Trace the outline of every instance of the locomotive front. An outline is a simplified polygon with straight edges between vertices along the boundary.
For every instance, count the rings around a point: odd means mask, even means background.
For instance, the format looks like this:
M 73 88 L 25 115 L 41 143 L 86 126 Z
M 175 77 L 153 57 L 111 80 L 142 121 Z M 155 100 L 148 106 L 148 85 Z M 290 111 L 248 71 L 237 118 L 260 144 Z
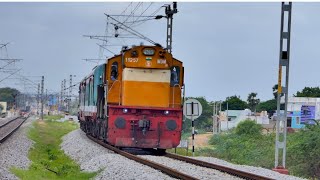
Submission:
M 182 107 L 183 69 L 182 62 L 172 57 L 172 55 L 159 46 L 137 46 L 130 49 L 123 50 L 121 55 L 115 57 L 108 60 L 105 77 L 108 83 L 108 90 L 106 94 L 106 110 L 108 115 L 107 122 L 107 130 L 106 139 L 108 143 L 120 147 L 156 148 L 161 149 L 167 149 L 177 147 L 180 141 L 182 126 Z

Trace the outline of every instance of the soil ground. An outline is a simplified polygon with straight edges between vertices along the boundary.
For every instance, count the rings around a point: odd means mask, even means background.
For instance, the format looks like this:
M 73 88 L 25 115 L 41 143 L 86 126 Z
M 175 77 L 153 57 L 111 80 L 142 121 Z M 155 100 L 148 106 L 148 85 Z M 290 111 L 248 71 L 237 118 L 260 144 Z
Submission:
M 204 134 L 199 134 L 195 135 L 195 146 L 196 148 L 208 146 L 208 142 L 212 135 L 212 133 L 206 133 Z M 192 137 L 189 137 L 188 139 L 189 143 L 189 147 L 192 147 Z

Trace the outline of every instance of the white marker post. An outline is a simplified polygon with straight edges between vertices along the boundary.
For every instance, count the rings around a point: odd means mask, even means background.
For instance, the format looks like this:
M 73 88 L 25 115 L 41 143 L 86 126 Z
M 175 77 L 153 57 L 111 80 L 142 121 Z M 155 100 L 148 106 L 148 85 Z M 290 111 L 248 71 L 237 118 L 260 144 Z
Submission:
M 187 99 L 189 100 L 185 101 L 183 109 L 183 114 L 184 114 L 186 118 L 191 119 L 192 125 L 192 154 L 194 157 L 194 141 L 195 143 L 194 135 L 195 131 L 194 124 L 194 120 L 198 118 L 202 113 L 202 106 L 200 102 L 198 100 L 194 99 Z
M 194 130 L 195 132 L 194 125 L 194 121 L 193 117 L 194 111 L 194 102 L 191 102 L 191 115 L 192 129 L 192 156 L 194 156 Z

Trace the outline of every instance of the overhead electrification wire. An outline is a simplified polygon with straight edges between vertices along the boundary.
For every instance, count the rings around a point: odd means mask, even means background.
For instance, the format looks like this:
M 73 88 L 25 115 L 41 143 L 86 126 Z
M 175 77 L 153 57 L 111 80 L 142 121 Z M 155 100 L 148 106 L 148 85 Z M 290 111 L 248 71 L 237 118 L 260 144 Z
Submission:
M 152 17 L 156 17 L 154 16 L 164 7 L 162 6 L 160 7 L 148 16 Z M 134 24 L 130 27 L 136 27 L 146 22 L 146 21 L 142 22 L 141 22 L 137 24 Z
M 113 52 L 107 48 L 97 43 L 96 43 L 98 46 L 106 50 L 114 55 L 115 55 L 117 54 Z
M 152 1 L 147 8 L 141 13 L 135 21 L 138 21 L 139 18 L 144 17 L 142 15 L 150 8 L 153 3 Z M 134 21 L 133 20 L 133 22 L 134 22 Z
M 151 43 L 152 44 L 157 45 L 157 43 L 153 41 L 149 38 L 148 38 L 140 33 L 136 31 L 124 24 L 114 18 L 107 14 L 104 14 L 108 17 L 110 17 L 110 18 L 118 23 L 119 23 L 123 26 L 119 26 L 116 24 L 112 23 L 113 25 L 118 26 L 118 28 L 122 29 L 134 35 Z M 126 28 L 123 28 L 124 27 Z
M 15 74 L 21 70 L 22 69 L 18 69 L 18 70 L 12 73 L 8 76 L 0 80 L 1 83 L 3 81 Z
M 136 6 L 133 11 L 131 11 L 130 15 L 125 19 L 126 20 L 122 22 L 123 24 L 126 23 L 129 18 L 133 15 L 134 15 L 135 11 L 139 8 L 140 5 L 141 7 L 142 2 L 139 2 Z

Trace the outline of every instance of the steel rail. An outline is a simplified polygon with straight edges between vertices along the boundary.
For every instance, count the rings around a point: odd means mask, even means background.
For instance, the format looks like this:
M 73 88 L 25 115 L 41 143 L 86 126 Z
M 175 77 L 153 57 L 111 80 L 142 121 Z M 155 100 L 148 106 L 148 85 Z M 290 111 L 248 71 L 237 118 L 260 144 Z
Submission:
M 12 119 L 1 125 L 0 124 L 0 128 L 1 128 L 7 125 L 15 120 L 19 118 L 20 117 L 16 117 Z
M 19 117 L 13 120 L 15 120 L 20 119 L 18 118 L 24 119 L 21 123 L 10 132 L 6 135 L 0 139 L 0 145 L 2 143 L 8 138 L 17 130 L 18 130 L 23 123 L 29 118 L 27 117 Z
M 251 173 L 239 170 L 224 166 L 206 162 L 190 158 L 183 156 L 178 155 L 170 153 L 166 153 L 164 156 L 169 158 L 178 160 L 186 162 L 192 164 L 204 167 L 218 170 L 236 176 L 247 179 L 258 180 L 272 180 L 272 178 L 266 177 Z
M 93 141 L 97 143 L 110 150 L 114 151 L 114 152 L 123 156 L 127 158 L 135 161 L 161 171 L 162 172 L 172 177 L 180 179 L 190 180 L 194 180 L 199 179 L 180 172 L 168 167 L 162 165 L 145 159 L 141 158 L 137 156 L 121 150 L 105 143 L 104 142 L 93 137 L 87 134 L 87 137 Z

